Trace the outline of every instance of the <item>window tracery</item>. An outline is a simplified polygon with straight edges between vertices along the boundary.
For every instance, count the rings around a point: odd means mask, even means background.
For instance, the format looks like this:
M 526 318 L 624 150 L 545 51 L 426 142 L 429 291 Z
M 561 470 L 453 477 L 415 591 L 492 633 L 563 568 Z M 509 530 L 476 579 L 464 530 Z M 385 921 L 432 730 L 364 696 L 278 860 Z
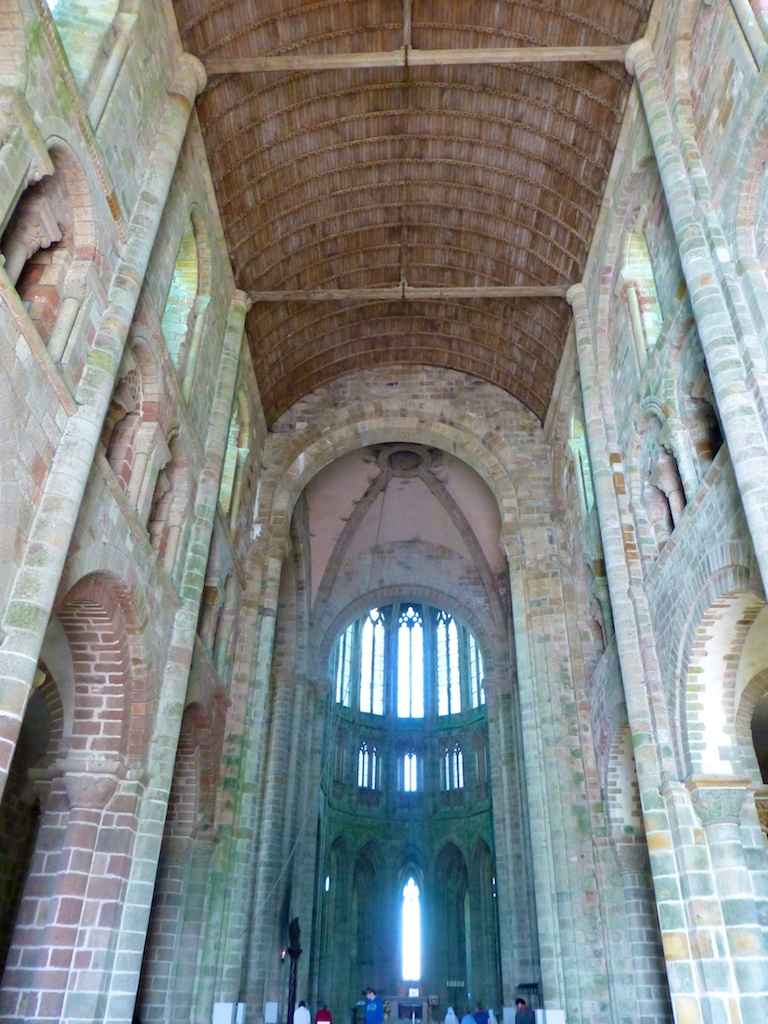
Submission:
M 465 709 L 477 710 L 485 706 L 483 657 L 475 637 L 469 629 L 445 610 L 405 602 L 371 610 L 340 632 L 334 646 L 331 673 L 335 704 L 352 711 L 379 716 L 390 714 L 404 720 L 460 715 Z

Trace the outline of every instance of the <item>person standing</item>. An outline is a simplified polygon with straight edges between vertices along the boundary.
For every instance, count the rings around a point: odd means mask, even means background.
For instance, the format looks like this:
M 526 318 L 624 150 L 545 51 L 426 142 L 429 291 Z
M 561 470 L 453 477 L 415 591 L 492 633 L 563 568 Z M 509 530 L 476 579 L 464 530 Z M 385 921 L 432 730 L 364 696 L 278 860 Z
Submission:
M 475 1024 L 489 1024 L 489 1016 L 486 1010 L 484 1010 L 481 1003 L 477 1001 L 474 1016 Z
M 383 1024 L 384 1009 L 382 1001 L 371 986 L 365 990 L 366 999 L 365 1010 L 365 1024 Z
M 527 1005 L 526 1000 L 519 996 L 516 1000 L 516 1011 L 515 1024 L 535 1024 L 535 1015 L 534 1010 Z
M 468 1005 L 465 1009 L 464 1014 L 461 1020 L 460 1024 L 474 1024 L 474 1018 L 471 1013 Z
M 293 1024 L 311 1024 L 311 1015 L 306 1005 L 305 1001 L 302 1000 L 295 1009 L 293 1017 Z
M 315 1024 L 333 1024 L 332 1019 L 332 1015 L 325 1002 L 320 1004 L 315 1017 Z

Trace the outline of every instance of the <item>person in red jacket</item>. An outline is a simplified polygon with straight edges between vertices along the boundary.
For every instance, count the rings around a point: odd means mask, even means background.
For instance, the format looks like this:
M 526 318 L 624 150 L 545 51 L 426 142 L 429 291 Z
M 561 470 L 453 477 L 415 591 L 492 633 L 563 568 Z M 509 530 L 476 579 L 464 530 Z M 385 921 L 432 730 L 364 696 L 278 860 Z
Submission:
M 315 1024 L 332 1024 L 332 1015 L 325 1003 L 320 1003 L 320 1004 L 315 1017 Z

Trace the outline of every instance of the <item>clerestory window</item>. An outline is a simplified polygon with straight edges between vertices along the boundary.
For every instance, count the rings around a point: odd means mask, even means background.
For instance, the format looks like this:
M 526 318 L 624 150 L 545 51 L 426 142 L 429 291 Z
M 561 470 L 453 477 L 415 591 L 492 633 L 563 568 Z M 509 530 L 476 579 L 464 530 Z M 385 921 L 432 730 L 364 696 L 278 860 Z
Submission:
M 454 619 L 442 610 L 438 615 L 436 632 L 437 664 L 438 716 L 461 713 L 461 701 L 458 630 Z
M 379 609 L 372 609 L 364 621 L 362 629 L 362 648 L 360 666 L 360 711 L 380 715 L 384 714 L 384 659 L 385 633 L 383 617 Z
M 351 701 L 351 693 L 350 684 L 351 680 L 352 648 L 354 631 L 353 626 L 349 626 L 339 638 L 337 649 L 335 699 L 336 703 L 349 708 Z
M 483 682 L 484 676 L 482 655 L 473 635 L 469 634 L 468 638 L 469 660 L 470 690 L 470 703 L 472 708 L 476 709 L 485 704 L 485 695 Z
M 408 606 L 400 615 L 397 639 L 398 649 L 397 702 L 397 712 L 399 718 L 420 718 L 424 716 L 424 642 L 422 618 L 413 606 Z
M 483 658 L 475 638 L 469 629 L 445 610 L 406 602 L 373 609 L 345 628 L 336 641 L 331 671 L 335 703 L 341 707 L 376 716 L 392 715 L 404 721 L 458 715 L 465 709 L 475 710 L 485 705 Z

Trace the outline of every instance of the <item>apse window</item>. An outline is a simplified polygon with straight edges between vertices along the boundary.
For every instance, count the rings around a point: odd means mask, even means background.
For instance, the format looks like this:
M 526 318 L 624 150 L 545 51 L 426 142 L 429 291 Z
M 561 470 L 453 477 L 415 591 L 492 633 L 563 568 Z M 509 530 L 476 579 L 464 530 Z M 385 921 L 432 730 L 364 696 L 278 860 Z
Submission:
M 377 789 L 378 759 L 377 751 L 375 746 L 370 747 L 365 741 L 359 749 L 358 758 L 358 788 L 366 788 Z
M 366 715 L 381 716 L 390 715 L 404 721 L 438 717 L 458 716 L 467 710 L 477 710 L 485 705 L 483 660 L 474 634 L 447 610 L 408 602 L 398 603 L 372 609 L 345 628 L 336 639 L 330 664 L 330 679 L 336 705 Z
M 438 715 L 443 716 L 461 713 L 461 696 L 459 654 L 459 640 L 458 629 L 455 621 L 446 611 L 439 611 L 437 618 L 436 627 Z
M 464 787 L 464 771 L 463 752 L 458 742 L 453 748 L 446 748 L 443 757 L 443 781 L 445 790 L 460 789 Z
M 421 967 L 421 961 L 420 942 L 421 938 L 420 923 L 420 892 L 414 878 L 410 877 L 403 890 L 402 913 L 402 977 L 404 981 L 420 981 Z
M 469 633 L 468 638 L 468 645 L 470 696 L 470 702 L 473 709 L 484 706 L 485 702 L 483 662 L 482 655 L 473 635 Z
M 402 788 L 404 792 L 417 792 L 419 788 L 419 759 L 415 753 L 409 752 L 404 755 L 402 763 Z
M 353 638 L 353 626 L 349 626 L 340 636 L 337 645 L 336 668 L 336 702 L 345 707 L 349 707 L 351 702 L 351 666 Z
M 360 679 L 360 712 L 380 715 L 384 714 L 384 670 L 385 630 L 383 617 L 379 609 L 372 609 L 364 621 L 362 629 Z
M 413 606 L 408 606 L 400 616 L 397 638 L 398 644 L 397 710 L 399 718 L 420 718 L 424 716 L 424 634 L 422 618 Z

